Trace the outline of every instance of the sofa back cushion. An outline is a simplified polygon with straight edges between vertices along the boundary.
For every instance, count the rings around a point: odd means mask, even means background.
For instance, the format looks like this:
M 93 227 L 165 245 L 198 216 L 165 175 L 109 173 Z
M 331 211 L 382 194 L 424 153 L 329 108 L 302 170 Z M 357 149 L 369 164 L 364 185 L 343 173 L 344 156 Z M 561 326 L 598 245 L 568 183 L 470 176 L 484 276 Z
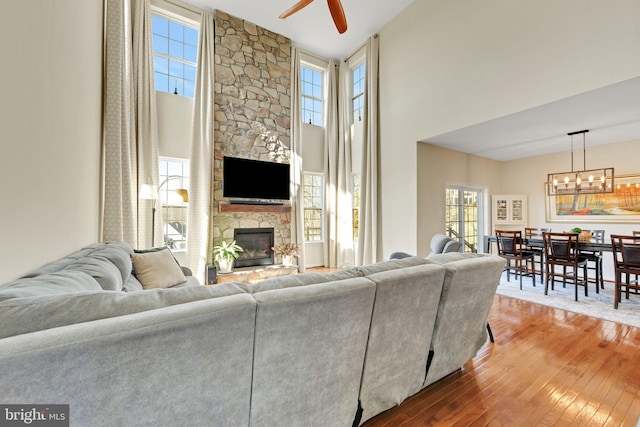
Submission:
M 411 256 L 400 259 L 394 259 L 373 264 L 372 265 L 356 267 L 355 269 L 359 275 L 364 277 L 381 272 L 420 265 L 430 264 L 425 258 L 415 256 Z
M 421 389 L 425 378 L 427 361 L 446 268 L 435 264 L 427 264 L 380 272 L 368 276 L 376 285 L 376 295 L 370 330 L 360 394 L 363 421 L 398 404 Z
M 429 255 L 426 259 L 430 262 L 442 265 L 452 262 L 457 261 L 477 258 L 482 255 L 471 253 L 451 252 L 449 253 L 433 254 Z
M 452 254 L 454 259 L 464 255 L 463 259 L 442 263 L 446 270 L 431 347 L 434 354 L 424 385 L 426 386 L 462 367 L 462 365 L 475 356 L 487 339 L 487 319 L 505 263 L 504 259 L 494 255 L 468 254 Z
M 256 303 L 250 295 L 241 294 L 191 302 L 119 317 L 72 325 L 4 339 L 0 347 L 0 392 L 3 402 L 60 402 L 71 405 L 73 426 L 107 427 L 120 426 L 249 426 L 249 416 Z
M 257 309 L 250 426 L 308 426 L 312 425 L 341 426 L 351 425 L 357 410 L 358 396 L 375 290 L 374 283 L 364 278 L 354 278 L 339 281 L 260 292 L 253 295 L 258 305 Z
M 88 291 L 98 291 L 102 290 L 101 286 L 95 279 L 85 272 L 78 271 L 65 270 L 48 274 L 43 274 L 35 277 L 19 279 L 11 282 L 0 285 L 0 302 L 11 299 L 18 298 L 60 295 Z
M 312 284 L 324 283 L 360 277 L 358 270 L 354 269 L 345 269 L 327 273 L 308 273 L 289 275 L 270 278 L 251 285 L 246 285 L 246 289 L 252 293 L 257 293 L 272 290 L 311 285 Z
M 141 292 L 104 292 L 94 280 L 93 292 L 79 292 L 58 294 L 44 293 L 39 296 L 25 294 L 0 302 L 0 316 L 2 323 L 0 330 L 0 338 L 101 319 L 110 318 L 200 300 L 245 293 L 238 285 L 230 283 L 213 286 L 191 286 L 178 289 L 158 289 Z M 62 272 L 53 274 L 85 274 L 76 272 Z M 69 279 L 65 276 L 65 284 L 68 285 Z M 90 283 L 88 277 L 82 283 Z
M 124 283 L 122 275 L 119 269 L 108 259 L 100 256 L 89 255 L 73 262 L 62 271 L 74 271 L 83 272 L 90 276 L 100 285 L 101 289 L 111 291 L 118 291 L 122 289 Z

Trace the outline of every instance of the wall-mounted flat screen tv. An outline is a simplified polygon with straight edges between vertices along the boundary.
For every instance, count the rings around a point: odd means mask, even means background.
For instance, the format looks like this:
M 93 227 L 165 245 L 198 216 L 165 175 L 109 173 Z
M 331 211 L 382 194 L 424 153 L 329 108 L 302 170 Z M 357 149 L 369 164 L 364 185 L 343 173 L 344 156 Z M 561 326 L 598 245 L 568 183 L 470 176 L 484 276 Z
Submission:
M 265 200 L 290 200 L 290 166 L 286 164 L 225 156 L 223 160 L 223 197 L 231 198 Z

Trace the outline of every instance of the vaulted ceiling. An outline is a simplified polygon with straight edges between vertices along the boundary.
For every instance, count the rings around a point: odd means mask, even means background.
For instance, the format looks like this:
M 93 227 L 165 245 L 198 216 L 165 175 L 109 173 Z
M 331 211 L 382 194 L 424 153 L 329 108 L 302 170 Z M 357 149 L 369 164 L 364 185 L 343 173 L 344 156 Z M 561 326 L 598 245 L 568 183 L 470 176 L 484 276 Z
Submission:
M 280 14 L 295 4 L 299 0 L 186 0 L 186 2 L 205 10 L 212 11 L 216 9 L 248 21 L 291 39 L 294 45 L 328 58 L 343 59 L 364 43 L 368 37 L 376 33 L 402 10 L 414 0 L 342 0 L 342 4 L 347 21 L 348 28 L 345 33 L 339 34 L 335 27 L 326 0 L 316 0 L 300 11 L 284 20 L 279 18 Z
M 566 133 L 589 128 L 586 147 L 640 139 L 640 77 L 517 113 L 439 135 L 425 135 L 422 141 L 451 149 L 501 161 L 565 151 L 570 150 L 570 140 Z M 343 34 L 339 34 L 335 27 L 325 0 L 316 0 L 297 13 L 284 20 L 277 18 L 280 14 L 296 3 L 297 0 L 184 0 L 189 4 L 211 11 L 218 9 L 290 38 L 294 45 L 328 58 L 344 59 L 410 4 L 414 0 L 341 0 L 347 20 L 348 30 Z

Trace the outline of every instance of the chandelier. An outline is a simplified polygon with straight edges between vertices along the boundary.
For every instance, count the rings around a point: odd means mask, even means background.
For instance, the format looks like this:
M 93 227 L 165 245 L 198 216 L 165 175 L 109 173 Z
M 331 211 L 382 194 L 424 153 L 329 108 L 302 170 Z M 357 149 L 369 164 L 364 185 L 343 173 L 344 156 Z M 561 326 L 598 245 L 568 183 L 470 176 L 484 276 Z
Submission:
M 591 194 L 614 193 L 614 167 L 586 170 L 586 152 L 585 135 L 590 130 L 583 130 L 567 133 L 571 138 L 571 172 L 549 173 L 547 181 L 548 196 Z M 573 160 L 574 154 L 573 143 L 574 135 L 579 135 L 582 134 L 583 144 L 583 169 L 574 171 L 574 164 Z

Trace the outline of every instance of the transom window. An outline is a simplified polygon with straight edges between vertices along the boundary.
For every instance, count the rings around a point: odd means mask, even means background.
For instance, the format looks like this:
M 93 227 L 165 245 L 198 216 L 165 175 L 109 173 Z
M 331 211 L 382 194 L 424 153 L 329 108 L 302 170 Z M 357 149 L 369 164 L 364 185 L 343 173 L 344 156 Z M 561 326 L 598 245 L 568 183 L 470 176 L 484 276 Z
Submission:
M 324 200 L 324 178 L 322 174 L 305 172 L 303 176 L 303 191 L 304 229 L 305 241 L 312 242 L 323 241 L 322 234 L 323 229 L 322 224 Z
M 319 126 L 324 126 L 324 115 L 323 111 L 324 99 L 324 72 L 305 66 L 301 66 L 301 95 L 302 117 L 303 122 Z
M 186 249 L 186 235 L 187 213 L 188 208 L 184 197 L 188 197 L 184 190 L 189 188 L 189 160 L 184 159 L 166 158 L 160 158 L 159 163 L 159 186 L 158 190 L 160 203 L 162 211 L 164 244 L 173 249 Z
M 198 35 L 197 29 L 158 14 L 153 14 L 152 24 L 154 57 L 154 77 L 156 90 L 190 97 L 194 97 L 194 87 L 196 71 Z
M 352 76 L 353 85 L 352 92 L 353 94 L 352 103 L 353 121 L 361 121 L 363 113 L 364 105 L 365 74 L 365 65 L 364 63 L 353 69 Z

